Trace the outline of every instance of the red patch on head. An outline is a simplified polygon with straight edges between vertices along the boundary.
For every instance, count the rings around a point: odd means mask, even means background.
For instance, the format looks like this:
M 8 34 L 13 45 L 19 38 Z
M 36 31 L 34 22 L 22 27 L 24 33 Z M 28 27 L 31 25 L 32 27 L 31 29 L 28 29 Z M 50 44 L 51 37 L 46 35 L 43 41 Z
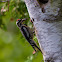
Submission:
M 21 19 L 17 19 L 17 21 L 19 20 Z

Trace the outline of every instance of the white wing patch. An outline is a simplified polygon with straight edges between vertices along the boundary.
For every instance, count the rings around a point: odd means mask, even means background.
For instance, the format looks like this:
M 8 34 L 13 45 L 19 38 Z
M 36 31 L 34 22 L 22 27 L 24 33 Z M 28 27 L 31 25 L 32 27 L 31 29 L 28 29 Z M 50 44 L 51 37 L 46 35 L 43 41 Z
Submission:
M 29 34 L 26 28 L 25 27 L 23 28 L 25 31 L 27 36 L 29 37 Z

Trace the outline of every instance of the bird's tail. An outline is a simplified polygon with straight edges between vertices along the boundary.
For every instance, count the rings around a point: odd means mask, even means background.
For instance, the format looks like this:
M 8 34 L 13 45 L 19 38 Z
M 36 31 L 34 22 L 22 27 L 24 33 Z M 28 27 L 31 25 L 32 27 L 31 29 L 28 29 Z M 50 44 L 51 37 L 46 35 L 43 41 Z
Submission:
M 36 48 L 40 51 L 41 51 L 42 54 L 42 52 L 35 42 L 34 40 L 30 39 L 30 42 L 29 42 L 31 46 L 32 46 L 35 51 L 37 51 Z

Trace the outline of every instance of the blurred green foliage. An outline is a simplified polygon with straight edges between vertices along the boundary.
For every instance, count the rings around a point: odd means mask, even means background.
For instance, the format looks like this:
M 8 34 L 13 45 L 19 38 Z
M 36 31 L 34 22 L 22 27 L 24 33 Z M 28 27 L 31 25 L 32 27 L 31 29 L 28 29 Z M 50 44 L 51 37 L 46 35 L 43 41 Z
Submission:
M 39 52 L 38 52 L 35 54 L 34 55 L 32 54 L 33 50 L 29 43 L 28 43 L 22 35 L 20 31 L 17 27 L 16 24 L 16 20 L 22 18 L 29 18 L 29 15 L 25 4 L 24 1 L 20 0 L 11 0 L 9 4 L 9 11 L 8 8 L 8 2 L 7 2 L 4 3 L 0 2 L 0 62 L 42 62 L 40 61 L 44 58 L 42 58 L 42 54 Z M 31 27 L 32 27 L 32 24 L 28 19 L 25 23 Z M 35 38 L 34 36 L 34 40 L 37 42 L 36 36 Z

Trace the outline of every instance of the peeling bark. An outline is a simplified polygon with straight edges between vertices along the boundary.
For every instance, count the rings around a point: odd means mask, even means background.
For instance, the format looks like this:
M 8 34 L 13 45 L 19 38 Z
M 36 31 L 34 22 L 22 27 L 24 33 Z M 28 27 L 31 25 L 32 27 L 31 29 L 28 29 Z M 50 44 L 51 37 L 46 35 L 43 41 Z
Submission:
M 44 8 L 46 12 L 44 14 L 41 9 L 42 9 L 36 0 L 25 0 L 26 5 L 29 13 L 30 18 L 32 19 L 33 17 L 34 20 L 33 24 L 34 24 L 35 29 L 36 27 L 36 35 L 41 49 L 43 53 L 44 62 L 48 62 L 46 61 L 51 62 L 62 62 L 62 0 L 50 0 L 50 1 L 47 5 L 46 4 Z

